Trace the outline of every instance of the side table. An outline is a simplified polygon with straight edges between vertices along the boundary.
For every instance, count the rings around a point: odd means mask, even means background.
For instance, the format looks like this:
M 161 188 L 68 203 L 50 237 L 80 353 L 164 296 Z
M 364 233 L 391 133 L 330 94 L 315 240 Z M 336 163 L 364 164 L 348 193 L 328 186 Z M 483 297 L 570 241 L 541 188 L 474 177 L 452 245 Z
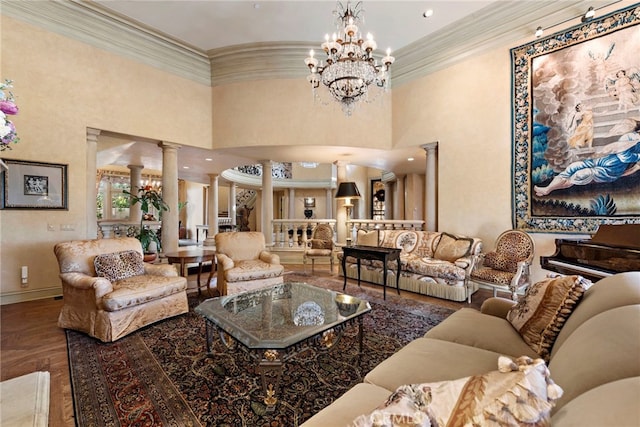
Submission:
M 188 269 L 186 268 L 186 264 L 191 263 L 198 263 L 197 286 L 199 295 L 201 292 L 201 283 L 200 279 L 202 271 L 202 264 L 206 262 L 211 262 L 211 269 L 206 284 L 207 291 L 211 294 L 209 286 L 216 266 L 215 257 L 216 252 L 212 250 L 196 249 L 187 250 L 169 253 L 165 253 L 169 263 L 175 263 L 180 265 L 179 274 L 186 278 L 188 275 Z
M 401 266 L 401 262 L 400 257 L 401 249 L 397 248 L 392 248 L 355 245 L 357 246 L 346 246 L 342 247 L 343 251 L 342 265 L 344 280 L 343 290 L 345 290 L 347 282 L 346 265 L 346 258 L 349 256 L 356 258 L 357 262 L 358 286 L 360 286 L 360 279 L 361 259 L 378 260 L 383 261 L 383 299 L 386 299 L 387 274 L 388 266 L 388 262 L 393 261 L 397 261 L 396 280 L 396 287 L 398 294 L 400 294 L 399 285 L 399 281 Z

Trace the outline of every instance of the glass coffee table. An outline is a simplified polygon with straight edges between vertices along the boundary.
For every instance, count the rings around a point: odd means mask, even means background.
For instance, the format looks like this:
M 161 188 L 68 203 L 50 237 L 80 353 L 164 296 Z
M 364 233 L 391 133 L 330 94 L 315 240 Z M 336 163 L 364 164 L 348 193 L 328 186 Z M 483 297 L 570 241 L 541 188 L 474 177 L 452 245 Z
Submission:
M 196 307 L 195 312 L 203 316 L 206 321 L 206 331 L 207 351 L 211 354 L 211 347 L 216 333 L 227 348 L 231 348 L 237 343 L 257 361 L 265 396 L 264 401 L 268 411 L 273 411 L 278 400 L 279 385 L 285 362 L 300 352 L 313 346 L 325 350 L 330 350 L 338 342 L 346 328 L 355 323 L 358 327 L 359 352 L 362 353 L 363 336 L 362 317 L 372 309 L 367 301 L 329 290 L 302 283 L 292 283 L 288 282 L 260 289 L 206 300 Z

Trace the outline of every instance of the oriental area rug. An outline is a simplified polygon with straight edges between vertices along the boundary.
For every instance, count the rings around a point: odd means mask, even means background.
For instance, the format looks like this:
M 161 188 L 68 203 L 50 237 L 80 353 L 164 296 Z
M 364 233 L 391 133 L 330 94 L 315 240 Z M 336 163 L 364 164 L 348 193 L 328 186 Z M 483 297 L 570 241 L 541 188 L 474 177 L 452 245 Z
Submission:
M 349 283 L 346 293 L 368 300 L 373 310 L 364 316 L 364 351 L 359 359 L 356 327 L 347 330 L 330 352 L 311 349 L 305 350 L 286 362 L 276 410 L 270 413 L 265 412 L 264 398 L 256 361 L 238 346 L 230 351 L 218 340 L 214 340 L 211 356 L 206 351 L 205 320 L 192 311 L 206 296 L 189 295 L 190 312 L 149 326 L 112 343 L 102 343 L 81 333 L 67 330 L 68 350 L 76 420 L 80 427 L 103 426 L 212 426 L 289 427 L 299 425 L 343 394 L 362 379 L 371 369 L 412 340 L 419 337 L 450 315 L 454 310 L 436 305 L 403 298 L 389 292 L 385 302 L 380 297 L 382 293 Z M 306 282 L 342 292 L 342 280 L 290 274 L 285 276 L 285 282 Z

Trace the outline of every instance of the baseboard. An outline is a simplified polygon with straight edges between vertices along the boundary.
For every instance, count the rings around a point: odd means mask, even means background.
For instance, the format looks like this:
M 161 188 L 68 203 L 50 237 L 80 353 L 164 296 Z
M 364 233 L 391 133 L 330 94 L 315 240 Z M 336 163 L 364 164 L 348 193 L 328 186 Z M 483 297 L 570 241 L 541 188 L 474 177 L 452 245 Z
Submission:
M 62 295 L 62 287 L 49 287 L 51 288 L 29 289 L 19 291 L 9 292 L 0 294 L 0 305 L 10 304 L 50 298 L 61 297 Z

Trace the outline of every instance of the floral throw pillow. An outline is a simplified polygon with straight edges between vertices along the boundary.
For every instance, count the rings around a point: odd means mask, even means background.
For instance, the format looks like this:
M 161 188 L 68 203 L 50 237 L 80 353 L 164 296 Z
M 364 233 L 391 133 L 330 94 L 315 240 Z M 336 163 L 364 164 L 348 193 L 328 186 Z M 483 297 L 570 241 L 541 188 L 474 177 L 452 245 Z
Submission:
M 545 279 L 530 286 L 523 297 L 508 312 L 507 319 L 520 334 L 525 342 L 544 359 L 547 361 L 556 338 L 565 322 L 569 317 L 581 299 L 584 293 L 591 285 L 590 281 L 580 276 L 573 275 L 571 276 L 559 276 Z
M 379 407 L 370 414 L 359 416 L 351 425 L 355 427 L 388 427 L 395 426 L 418 427 L 441 426 L 536 426 L 549 425 L 551 409 L 555 406 L 556 400 L 562 396 L 563 390 L 553 382 L 544 361 L 523 356 L 515 360 L 502 356 L 498 359 L 498 370 L 481 375 L 472 376 L 450 381 L 405 385 L 400 387 Z
M 97 276 L 104 277 L 110 281 L 113 282 L 130 277 L 144 274 L 144 265 L 142 255 L 138 252 L 133 250 L 102 254 L 98 255 L 94 260 L 94 266 Z

